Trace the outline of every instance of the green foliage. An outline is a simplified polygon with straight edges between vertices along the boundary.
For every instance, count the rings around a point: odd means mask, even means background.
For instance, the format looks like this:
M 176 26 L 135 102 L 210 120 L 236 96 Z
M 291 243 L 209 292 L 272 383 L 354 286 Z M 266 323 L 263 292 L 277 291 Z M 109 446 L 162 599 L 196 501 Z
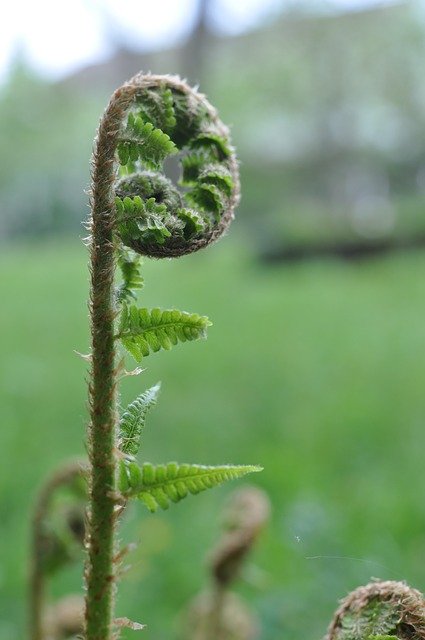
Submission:
M 173 100 L 174 112 L 176 119 L 176 124 L 172 132 L 171 137 L 175 143 L 180 149 L 187 145 L 194 137 L 198 135 L 203 125 L 209 121 L 209 117 L 204 107 L 189 98 L 186 94 L 177 90 L 173 90 Z
M 170 88 L 163 87 L 158 90 L 146 89 L 141 92 L 137 97 L 136 101 L 139 108 L 139 116 L 145 122 L 151 122 L 155 127 L 160 129 L 170 135 L 176 124 L 176 120 L 173 101 L 173 95 Z
M 117 289 L 117 298 L 118 302 L 128 302 L 132 299 L 136 299 L 136 290 L 139 290 L 143 288 L 144 281 L 141 275 L 140 270 L 142 260 L 140 256 L 128 249 L 121 246 L 116 250 L 118 255 L 117 260 L 118 265 L 121 271 L 122 278 L 122 282 Z
M 209 156 L 204 153 L 198 152 L 192 152 L 182 158 L 182 173 L 181 184 L 186 186 L 194 184 L 197 180 L 201 171 L 210 160 Z
M 127 165 L 128 162 L 135 162 L 139 159 L 148 169 L 159 169 L 165 158 L 177 152 L 175 144 L 171 141 L 170 136 L 154 126 L 151 122 L 144 122 L 142 117 L 130 112 L 128 116 L 127 127 L 122 136 L 117 151 L 119 160 L 121 165 Z
M 380 635 L 370 635 L 368 638 L 368 640 L 398 640 L 397 636 L 391 635 L 384 635 L 378 634 Z
M 158 508 L 167 509 L 172 501 L 177 503 L 189 494 L 195 494 L 221 484 L 226 481 L 239 478 L 249 473 L 262 471 L 262 467 L 251 465 L 233 466 L 229 465 L 215 466 L 206 466 L 194 464 L 179 464 L 175 462 L 171 462 L 165 465 L 153 465 L 145 462 L 141 468 L 135 463 L 121 462 L 120 490 L 126 497 L 136 497 L 144 503 L 150 511 L 155 512 Z
M 168 237 L 171 237 L 171 232 L 167 227 L 165 223 L 167 219 L 167 209 L 165 204 L 158 204 L 153 197 L 143 201 L 139 195 L 133 197 L 127 196 L 122 199 L 117 195 L 115 201 L 118 218 L 118 228 L 121 238 L 124 243 L 135 239 L 142 239 L 148 242 L 152 241 L 162 245 Z
M 224 137 L 214 132 L 202 132 L 191 141 L 190 146 L 191 149 L 202 149 L 215 155 L 220 160 L 224 160 L 230 156 L 230 150 Z
M 118 337 L 129 353 L 138 361 L 149 355 L 150 351 L 156 352 L 162 349 L 168 350 L 180 342 L 191 341 L 206 337 L 206 330 L 211 324 L 207 317 L 176 310 L 163 310 L 156 308 L 150 310 L 132 305 L 130 307 L 123 305 L 120 320 Z
M 223 211 L 225 206 L 225 204 L 222 193 L 218 187 L 214 184 L 208 184 L 200 182 L 187 194 L 187 198 L 194 204 L 204 211 L 209 212 L 213 212 L 215 219 L 219 218 Z
M 121 418 L 119 426 L 119 448 L 124 454 L 136 456 L 140 447 L 140 441 L 145 422 L 146 415 L 151 408 L 156 404 L 158 395 L 160 390 L 160 383 L 150 388 L 137 397 L 133 402 L 128 405 Z
M 386 634 L 393 634 L 396 630 L 397 625 L 400 619 L 400 611 L 395 607 L 393 603 L 383 602 L 375 598 L 357 612 L 348 612 L 341 618 L 341 627 L 338 631 L 336 636 L 337 640 L 364 640 L 374 636 L 386 636 Z
M 185 238 L 189 238 L 195 235 L 204 231 L 207 227 L 207 223 L 201 216 L 198 212 L 192 209 L 182 208 L 177 210 L 177 214 L 179 218 L 184 224 L 183 233 Z
M 217 164 L 212 164 L 205 167 L 199 174 L 199 179 L 202 183 L 214 185 L 228 196 L 230 196 L 234 185 L 232 178 L 229 171 L 225 166 Z

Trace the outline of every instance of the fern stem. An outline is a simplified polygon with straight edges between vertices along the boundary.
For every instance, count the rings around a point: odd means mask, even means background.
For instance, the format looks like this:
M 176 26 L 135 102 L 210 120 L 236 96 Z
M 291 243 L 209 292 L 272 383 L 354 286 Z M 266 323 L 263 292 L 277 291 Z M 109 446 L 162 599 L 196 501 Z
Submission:
M 119 89 L 113 95 L 100 123 L 92 159 L 91 228 L 91 287 L 90 300 L 92 351 L 92 366 L 89 390 L 90 412 L 91 421 L 89 426 L 90 490 L 87 543 L 88 547 L 88 558 L 86 568 L 86 609 L 85 614 L 86 640 L 111 640 L 114 601 L 115 579 L 113 558 L 115 546 L 115 504 L 113 496 L 116 473 L 115 446 L 117 426 L 116 395 L 117 380 L 114 329 L 115 312 L 113 294 L 113 286 L 115 263 L 112 232 L 115 220 L 115 210 L 113 194 L 113 182 L 115 178 L 115 153 L 118 135 L 125 111 L 132 98 L 130 92 Z

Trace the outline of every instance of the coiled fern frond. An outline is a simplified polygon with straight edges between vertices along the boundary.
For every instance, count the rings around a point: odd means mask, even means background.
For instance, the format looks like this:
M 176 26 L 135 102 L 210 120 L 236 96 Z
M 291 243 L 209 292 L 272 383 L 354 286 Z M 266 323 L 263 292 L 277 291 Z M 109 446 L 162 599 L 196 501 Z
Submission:
M 123 99 L 121 120 L 117 134 L 117 158 L 123 170 L 113 186 L 117 218 L 117 232 L 123 244 L 140 254 L 160 258 L 187 254 L 206 246 L 224 233 L 234 215 L 234 209 L 239 199 L 239 183 L 237 162 L 228 131 L 206 98 L 177 77 L 148 75 L 135 77 L 121 89 Z M 163 172 L 163 161 L 178 152 L 182 173 L 178 187 Z
M 352 592 L 342 601 L 331 622 L 325 640 L 420 640 L 425 638 L 425 600 L 423 595 L 403 582 L 391 581 L 373 581 L 367 585 L 359 587 Z

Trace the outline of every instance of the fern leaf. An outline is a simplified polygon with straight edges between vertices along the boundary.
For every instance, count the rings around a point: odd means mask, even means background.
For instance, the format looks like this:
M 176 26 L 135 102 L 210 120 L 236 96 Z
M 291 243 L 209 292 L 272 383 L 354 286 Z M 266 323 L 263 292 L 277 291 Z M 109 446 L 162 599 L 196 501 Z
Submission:
M 183 208 L 177 210 L 177 214 L 180 220 L 184 223 L 184 227 L 183 232 L 185 238 L 189 238 L 199 233 L 202 233 L 206 228 L 206 224 L 205 220 L 201 217 L 199 213 L 191 209 Z
M 177 152 L 177 148 L 170 138 L 170 136 L 154 126 L 151 122 L 144 122 L 142 118 L 130 112 L 128 116 L 127 127 L 117 147 L 118 157 L 120 163 L 125 165 L 130 161 L 136 162 L 139 158 L 146 167 L 152 169 L 159 169 L 166 157 Z
M 128 405 L 121 418 L 119 426 L 119 448 L 124 454 L 136 456 L 140 447 L 140 439 L 144 426 L 147 413 L 156 403 L 160 388 L 160 383 L 150 388 L 136 398 L 133 402 Z
M 141 262 L 141 257 L 134 252 L 121 246 L 118 250 L 118 265 L 121 271 L 122 278 L 122 282 L 117 290 L 117 296 L 118 302 L 127 302 L 131 299 L 135 299 L 136 295 L 135 291 L 143 288 L 144 282 L 140 272 Z
M 210 156 L 203 152 L 193 152 L 184 156 L 181 161 L 182 167 L 182 176 L 180 182 L 183 186 L 194 185 L 197 181 L 200 173 L 211 160 Z
M 132 305 L 130 307 L 124 306 L 122 310 L 117 337 L 121 340 L 122 344 L 138 362 L 152 351 L 156 352 L 162 349 L 168 350 L 180 342 L 191 341 L 206 337 L 206 330 L 211 324 L 207 317 L 176 310 L 163 310 L 156 308 L 150 310 Z
M 262 467 L 251 465 L 236 465 L 208 466 L 193 464 L 180 464 L 173 462 L 163 465 L 153 465 L 146 462 L 141 468 L 135 463 L 123 463 L 124 471 L 121 475 L 120 489 L 126 497 L 135 497 L 143 501 L 150 511 L 156 511 L 158 507 L 165 509 L 169 508 L 170 501 L 176 503 L 183 499 L 189 494 L 196 494 L 230 480 L 239 478 L 249 473 L 262 471 Z
M 190 146 L 191 149 L 204 149 L 205 151 L 214 153 L 219 160 L 224 160 L 230 156 L 230 150 L 224 137 L 221 136 L 213 132 L 203 132 L 191 141 Z
M 199 182 L 192 190 L 187 193 L 187 198 L 202 210 L 213 213 L 216 219 L 219 218 L 225 207 L 225 200 L 222 191 L 214 184 Z
M 139 114 L 143 121 L 152 123 L 155 127 L 160 129 L 168 134 L 172 131 L 176 124 L 176 120 L 174 111 L 173 98 L 172 92 L 170 88 L 161 87 L 160 89 L 146 89 L 136 98 L 140 109 Z
M 147 242 L 154 242 L 158 244 L 164 244 L 165 240 L 172 235 L 165 222 L 167 214 L 166 205 L 156 203 L 156 199 L 152 197 L 144 201 L 137 195 L 133 197 L 126 196 L 122 199 L 117 195 L 115 201 L 118 217 L 118 228 L 121 237 L 124 243 L 130 239 L 141 239 Z M 182 228 L 185 226 L 181 223 Z
M 186 94 L 177 90 L 173 90 L 173 101 L 174 113 L 176 120 L 176 124 L 172 132 L 171 137 L 180 150 L 184 148 L 195 136 L 199 134 L 202 126 L 209 123 L 209 117 L 207 111 L 198 101 L 194 100 Z
M 223 191 L 227 196 L 231 195 L 234 184 L 229 170 L 221 165 L 215 164 L 210 164 L 200 171 L 199 178 L 201 182 L 215 185 L 219 189 Z

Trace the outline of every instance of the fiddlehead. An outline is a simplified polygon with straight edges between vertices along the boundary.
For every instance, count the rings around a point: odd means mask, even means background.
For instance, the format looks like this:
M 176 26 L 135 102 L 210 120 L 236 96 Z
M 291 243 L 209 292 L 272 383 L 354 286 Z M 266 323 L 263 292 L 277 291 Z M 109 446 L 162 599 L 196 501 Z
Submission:
M 79 557 L 79 553 L 83 547 L 85 528 L 85 512 L 87 500 L 86 483 L 87 463 L 77 460 L 63 465 L 45 482 L 37 497 L 32 525 L 31 571 L 30 584 L 30 640 L 45 640 L 45 612 L 46 583 L 53 574 L 69 562 Z M 69 494 L 66 500 L 62 494 Z
M 376 581 L 358 588 L 352 592 L 342 601 L 331 622 L 325 640 L 423 640 L 425 636 L 425 600 L 423 595 L 418 591 L 409 587 L 406 583 L 393 581 Z
M 183 618 L 182 632 L 181 637 L 187 640 L 253 640 L 259 637 L 258 624 L 246 605 L 229 589 L 240 573 L 241 567 L 267 522 L 270 514 L 270 505 L 267 495 L 259 489 L 252 487 L 246 487 L 233 493 L 223 515 L 224 532 L 210 560 L 210 571 L 212 584 L 209 590 L 200 593 L 190 604 Z
M 189 492 L 194 493 L 261 468 L 253 466 L 233 466 L 203 467 L 199 465 L 138 465 L 135 461 L 147 409 L 152 405 L 152 389 L 132 403 L 119 421 L 117 409 L 117 384 L 119 368 L 116 345 L 119 341 L 138 361 L 159 349 L 169 349 L 175 344 L 204 337 L 210 323 L 206 317 L 176 310 L 141 309 L 132 303 L 144 282 L 140 274 L 141 257 L 176 257 L 197 251 L 219 238 L 227 230 L 239 199 L 238 167 L 227 129 L 205 97 L 176 77 L 138 74 L 114 93 L 99 125 L 92 162 L 91 221 L 91 290 L 90 301 L 92 341 L 90 395 L 89 455 L 91 464 L 86 567 L 86 640 L 110 640 L 113 633 L 113 616 L 115 585 L 115 527 L 124 502 L 131 497 L 140 497 L 151 510 L 180 500 Z M 179 186 L 174 185 L 161 171 L 164 160 L 179 152 L 182 172 Z M 115 264 L 121 268 L 122 283 L 114 287 Z
M 148 75 L 134 77 L 123 89 L 128 98 L 125 104 L 125 115 L 118 134 L 117 152 L 119 161 L 126 171 L 114 184 L 118 233 L 124 245 L 143 255 L 160 258 L 180 256 L 203 248 L 221 236 L 230 224 L 239 198 L 239 182 L 236 158 L 227 129 L 219 119 L 216 112 L 203 95 L 195 91 L 178 78 Z M 160 170 L 166 157 L 178 153 L 182 154 L 180 160 L 182 171 L 179 190 Z

